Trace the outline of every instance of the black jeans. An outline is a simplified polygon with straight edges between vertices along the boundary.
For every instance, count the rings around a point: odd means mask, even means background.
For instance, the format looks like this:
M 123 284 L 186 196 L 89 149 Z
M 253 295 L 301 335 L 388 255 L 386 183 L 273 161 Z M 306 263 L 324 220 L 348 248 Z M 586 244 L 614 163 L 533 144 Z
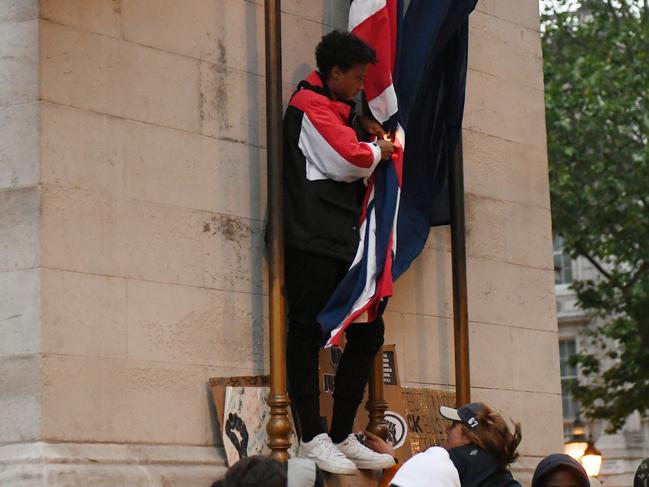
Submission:
M 349 268 L 349 263 L 333 258 L 294 249 L 286 249 L 286 286 L 288 302 L 287 370 L 289 385 L 289 393 L 301 427 L 302 439 L 307 442 L 324 431 L 320 418 L 319 397 L 319 352 L 322 341 L 322 332 L 316 318 Z M 374 357 L 383 344 L 384 328 L 382 320 L 369 324 L 351 324 L 346 331 L 346 346 L 336 372 L 332 422 L 329 434 L 335 443 L 341 442 L 351 433 L 355 416 L 362 399 Z

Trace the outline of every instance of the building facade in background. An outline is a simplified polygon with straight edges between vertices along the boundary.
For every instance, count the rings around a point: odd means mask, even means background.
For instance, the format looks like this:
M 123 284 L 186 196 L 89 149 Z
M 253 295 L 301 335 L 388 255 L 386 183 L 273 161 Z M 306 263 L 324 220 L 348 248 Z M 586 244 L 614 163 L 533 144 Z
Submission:
M 588 349 L 589 345 L 587 333 L 595 329 L 601 321 L 590 317 L 578 307 L 575 293 L 569 288 L 574 280 L 597 279 L 597 270 L 584 258 L 572 259 L 563 252 L 561 237 L 555 237 L 554 243 L 555 286 L 557 299 L 557 315 L 559 326 L 559 338 L 560 364 L 564 434 L 566 440 L 571 436 L 573 422 L 578 418 L 586 424 L 586 434 L 592 434 L 596 446 L 602 453 L 603 460 L 601 476 L 607 486 L 624 487 L 632 485 L 635 472 L 642 459 L 649 457 L 649 420 L 640 418 L 638 412 L 629 417 L 622 430 L 614 434 L 605 433 L 606 423 L 602 421 L 591 421 L 579 416 L 579 404 L 570 391 L 570 385 L 579 379 L 579 369 L 569 363 L 570 358 L 581 350 Z

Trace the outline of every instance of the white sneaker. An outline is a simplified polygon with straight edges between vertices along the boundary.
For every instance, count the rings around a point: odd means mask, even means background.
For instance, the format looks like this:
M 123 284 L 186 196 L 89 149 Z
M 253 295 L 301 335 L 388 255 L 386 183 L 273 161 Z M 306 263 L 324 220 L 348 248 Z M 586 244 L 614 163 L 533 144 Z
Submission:
M 316 436 L 309 442 L 300 442 L 298 457 L 308 458 L 314 461 L 321 470 L 332 473 L 346 475 L 351 475 L 357 472 L 357 468 L 353 462 L 346 458 L 344 454 L 335 446 L 327 433 L 323 433 Z
M 340 451 L 360 469 L 384 469 L 392 467 L 395 463 L 394 459 L 391 455 L 378 453 L 361 444 L 354 434 L 350 434 L 344 441 L 336 445 Z

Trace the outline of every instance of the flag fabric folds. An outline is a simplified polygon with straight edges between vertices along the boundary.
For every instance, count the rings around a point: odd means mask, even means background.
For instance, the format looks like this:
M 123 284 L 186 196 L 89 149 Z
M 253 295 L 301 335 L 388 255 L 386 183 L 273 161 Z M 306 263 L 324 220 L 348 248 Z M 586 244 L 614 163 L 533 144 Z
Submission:
M 369 67 L 365 85 L 365 95 L 372 114 L 391 134 L 397 147 L 396 157 L 380 163 L 369 181 L 361 218 L 359 247 L 350 269 L 318 317 L 327 345 L 337 344 L 348 324 L 359 321 L 372 322 L 381 315 L 392 292 L 392 284 L 409 266 L 424 247 L 431 225 L 448 224 L 450 209 L 448 198 L 448 173 L 454 150 L 460 137 L 466 74 L 468 27 L 468 16 L 478 0 L 412 0 L 403 18 L 403 0 L 353 0 L 350 7 L 349 29 L 377 51 L 377 63 Z

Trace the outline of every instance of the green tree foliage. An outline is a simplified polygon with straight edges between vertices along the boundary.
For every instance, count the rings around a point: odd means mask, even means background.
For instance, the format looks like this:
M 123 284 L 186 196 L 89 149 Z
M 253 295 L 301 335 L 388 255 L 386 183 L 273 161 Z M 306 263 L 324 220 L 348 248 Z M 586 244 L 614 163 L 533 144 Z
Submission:
M 566 0 L 558 0 L 544 13 L 542 31 L 544 51 L 548 142 L 554 230 L 565 239 L 566 250 L 574 257 L 583 256 L 599 270 L 601 278 L 573 283 L 580 307 L 604 323 L 591 336 L 593 351 L 578 356 L 577 361 L 586 379 L 574 390 L 586 417 L 610 420 L 610 431 L 619 430 L 628 415 L 638 409 L 645 417 L 649 411 L 649 38 L 649 0 L 582 0 L 576 9 Z

